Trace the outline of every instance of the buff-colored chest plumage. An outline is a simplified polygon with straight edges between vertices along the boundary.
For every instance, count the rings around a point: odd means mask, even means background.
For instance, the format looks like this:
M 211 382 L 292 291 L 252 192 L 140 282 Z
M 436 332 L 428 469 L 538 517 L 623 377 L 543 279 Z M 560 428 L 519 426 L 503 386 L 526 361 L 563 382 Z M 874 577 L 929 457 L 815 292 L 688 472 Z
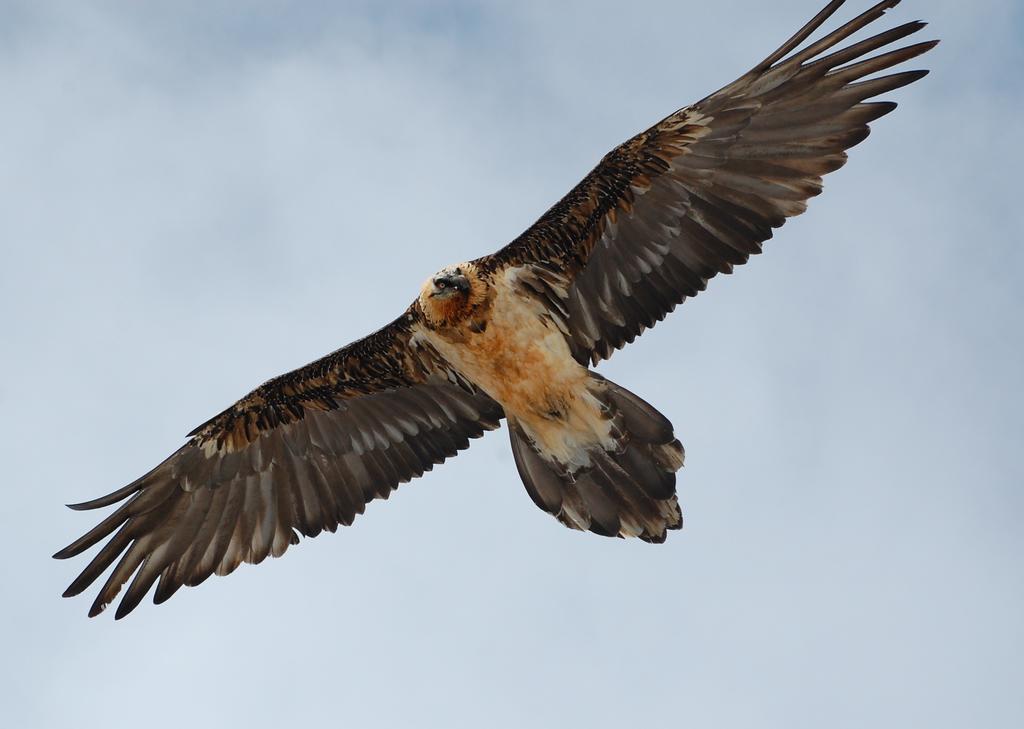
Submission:
M 563 334 L 546 316 L 541 302 L 517 292 L 508 275 L 500 273 L 490 284 L 489 304 L 481 319 L 485 326 L 469 321 L 446 330 L 429 331 L 426 335 L 436 350 L 465 376 L 501 404 L 508 416 L 520 422 L 545 449 L 566 461 L 576 460 L 571 452 L 607 439 L 608 425 L 600 411 L 600 406 L 588 390 L 589 371 L 573 359 Z

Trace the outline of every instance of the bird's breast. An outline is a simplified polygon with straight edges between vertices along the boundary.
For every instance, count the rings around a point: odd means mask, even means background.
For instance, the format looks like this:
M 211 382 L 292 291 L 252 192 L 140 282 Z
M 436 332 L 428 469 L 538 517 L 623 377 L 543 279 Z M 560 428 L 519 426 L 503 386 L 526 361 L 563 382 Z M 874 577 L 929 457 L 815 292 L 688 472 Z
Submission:
M 608 426 L 598 404 L 588 391 L 589 372 L 572 357 L 564 335 L 552 321 L 542 303 L 532 297 L 520 295 L 506 277 L 499 274 L 492 284 L 494 290 L 487 311 L 477 318 L 446 330 L 431 331 L 428 336 L 435 349 L 464 376 L 501 404 L 507 415 L 523 424 L 537 443 L 552 453 L 568 458 L 579 443 L 605 440 Z

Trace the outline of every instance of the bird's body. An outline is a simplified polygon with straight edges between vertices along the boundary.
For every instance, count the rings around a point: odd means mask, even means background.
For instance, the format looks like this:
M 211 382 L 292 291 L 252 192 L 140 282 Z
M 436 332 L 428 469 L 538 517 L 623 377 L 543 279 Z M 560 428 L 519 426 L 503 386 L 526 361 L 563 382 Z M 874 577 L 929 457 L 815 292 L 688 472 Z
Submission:
M 507 269 L 491 276 L 472 275 L 471 280 L 480 293 L 477 307 L 449 325 L 432 325 L 429 316 L 419 336 L 464 375 L 501 405 L 506 416 L 518 421 L 545 453 L 562 462 L 583 465 L 586 450 L 601 446 L 611 447 L 610 427 L 597 401 L 588 393 L 589 370 L 573 359 L 564 335 L 542 301 L 525 293 L 516 283 L 516 269 Z M 430 302 L 421 298 L 419 303 L 426 308 Z M 470 264 L 462 264 L 460 268 L 471 271 Z
M 107 540 L 64 595 L 77 595 L 113 566 L 89 613 L 100 613 L 130 580 L 116 617 L 130 613 L 155 584 L 154 602 L 164 602 L 180 588 L 284 552 L 300 538 L 350 524 L 366 505 L 446 459 L 506 418 L 518 473 L 535 503 L 568 527 L 658 543 L 683 523 L 675 488 L 684 453 L 669 420 L 645 401 L 590 369 L 705 288 L 709 279 L 747 261 L 787 218 L 804 212 L 808 199 L 821 191 L 822 176 L 845 164 L 846 150 L 868 137 L 868 124 L 895 109 L 895 103 L 866 101 L 922 78 L 924 70 L 872 76 L 924 53 L 935 41 L 878 52 L 924 27 L 913 21 L 838 49 L 843 40 L 880 18 L 900 0 L 884 0 L 814 43 L 800 47 L 845 2 L 834 0 L 753 70 L 697 103 L 683 108 L 611 151 L 581 182 L 519 237 L 493 254 L 438 271 L 402 315 L 380 330 L 308 365 L 269 381 L 190 433 L 187 443 L 147 474 L 121 489 L 72 509 L 120 506 L 90 531 L 54 556 L 68 558 Z
M 572 357 L 563 313 L 553 309 L 537 291 L 538 276 L 544 276 L 548 293 L 564 297 L 569 282 L 553 272 L 531 266 L 502 268 L 483 273 L 471 262 L 445 269 L 426 283 L 415 305 L 424 314 L 410 341 L 413 346 L 433 350 L 501 407 L 509 423 L 513 450 L 522 479 L 535 502 L 570 527 L 594 531 L 609 536 L 638 536 L 649 541 L 663 541 L 667 530 L 681 527 L 682 518 L 674 488 L 675 473 L 683 464 L 683 453 L 668 420 L 647 403 L 591 371 Z M 437 300 L 436 281 L 464 280 L 465 291 Z M 464 302 L 460 307 L 446 303 L 453 299 Z

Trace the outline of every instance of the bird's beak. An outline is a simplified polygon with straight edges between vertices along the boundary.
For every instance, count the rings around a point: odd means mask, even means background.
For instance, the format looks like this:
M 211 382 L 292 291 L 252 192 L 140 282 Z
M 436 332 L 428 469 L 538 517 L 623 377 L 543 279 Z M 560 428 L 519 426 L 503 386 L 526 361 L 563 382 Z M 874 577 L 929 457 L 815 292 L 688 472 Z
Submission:
M 461 293 L 465 293 L 469 291 L 470 285 L 468 280 L 464 275 L 458 274 L 441 278 L 435 279 L 434 284 L 434 291 L 429 295 L 432 297 L 439 297 L 444 298 L 457 292 Z

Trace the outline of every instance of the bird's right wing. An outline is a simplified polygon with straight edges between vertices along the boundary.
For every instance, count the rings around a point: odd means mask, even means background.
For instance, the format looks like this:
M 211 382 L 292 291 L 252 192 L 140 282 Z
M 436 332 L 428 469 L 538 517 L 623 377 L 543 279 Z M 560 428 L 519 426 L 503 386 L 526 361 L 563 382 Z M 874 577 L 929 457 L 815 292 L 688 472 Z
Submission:
M 229 574 L 243 562 L 255 563 L 281 554 L 302 535 L 310 536 L 348 524 L 375 498 L 386 498 L 397 485 L 418 476 L 470 444 L 468 440 L 496 427 L 503 414 L 496 402 L 459 377 L 435 351 L 417 339 L 418 313 L 415 307 L 387 327 L 302 368 L 269 381 L 191 433 L 191 439 L 152 471 L 117 492 L 70 508 L 94 509 L 125 501 L 93 529 L 53 556 L 60 559 L 76 556 L 104 539 L 106 543 L 68 588 L 64 596 L 78 595 L 117 561 L 90 610 L 90 617 L 102 612 L 129 579 L 133 580 L 117 609 L 118 619 L 132 611 L 159 578 L 154 601 L 163 602 L 183 585 L 198 585 L 213 574 Z

